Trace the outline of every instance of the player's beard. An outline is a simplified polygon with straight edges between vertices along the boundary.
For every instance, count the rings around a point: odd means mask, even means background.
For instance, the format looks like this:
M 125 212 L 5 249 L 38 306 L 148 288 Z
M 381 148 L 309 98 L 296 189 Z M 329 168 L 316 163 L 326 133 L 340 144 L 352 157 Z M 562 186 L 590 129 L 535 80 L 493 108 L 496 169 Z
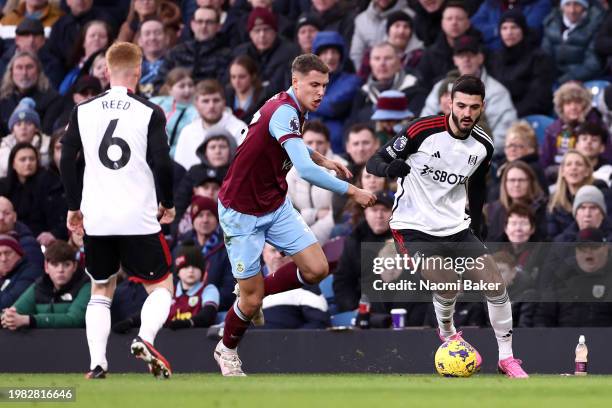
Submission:
M 463 127 L 457 117 L 455 116 L 453 111 L 451 109 L 451 113 L 450 115 L 453 122 L 459 130 L 460 132 L 464 134 L 468 134 L 479 121 L 481 116 L 481 115 L 478 116 L 469 127 Z

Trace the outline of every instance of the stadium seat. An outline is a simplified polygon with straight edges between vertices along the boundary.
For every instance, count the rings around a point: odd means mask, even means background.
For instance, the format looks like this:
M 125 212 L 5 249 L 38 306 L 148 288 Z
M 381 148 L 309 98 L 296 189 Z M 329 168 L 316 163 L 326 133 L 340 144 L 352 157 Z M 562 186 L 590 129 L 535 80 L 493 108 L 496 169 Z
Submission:
M 539 144 L 540 146 L 544 141 L 545 133 L 545 129 L 549 126 L 554 122 L 554 118 L 544 115 L 530 115 L 521 119 L 527 121 L 534 130 Z
M 344 248 L 345 237 L 340 236 L 333 238 L 326 243 L 322 248 L 325 254 L 328 261 L 329 265 L 330 274 L 332 274 L 336 267 L 338 263 Z
M 328 303 L 333 303 L 334 299 L 333 284 L 334 276 L 331 274 L 324 279 L 320 282 L 319 283 L 319 287 L 321 291 L 321 293 L 326 299 Z
M 331 321 L 332 327 L 347 326 L 353 326 L 353 320 L 357 314 L 357 310 L 353 311 L 349 311 L 335 314 L 331 316 Z
M 605 88 L 611 84 L 609 81 L 603 80 L 594 80 L 590 81 L 584 82 L 584 86 L 591 92 L 592 96 L 592 106 L 595 107 L 597 106 L 598 97 L 605 89 Z

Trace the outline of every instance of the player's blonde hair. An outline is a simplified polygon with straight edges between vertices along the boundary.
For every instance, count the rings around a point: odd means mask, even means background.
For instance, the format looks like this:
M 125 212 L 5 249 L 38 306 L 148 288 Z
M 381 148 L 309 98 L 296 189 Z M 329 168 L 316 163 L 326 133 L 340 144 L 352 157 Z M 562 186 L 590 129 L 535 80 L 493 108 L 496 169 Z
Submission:
M 115 42 L 110 46 L 105 55 L 108 68 L 111 73 L 115 73 L 121 71 L 137 69 L 142 64 L 142 51 L 137 45 L 127 42 Z

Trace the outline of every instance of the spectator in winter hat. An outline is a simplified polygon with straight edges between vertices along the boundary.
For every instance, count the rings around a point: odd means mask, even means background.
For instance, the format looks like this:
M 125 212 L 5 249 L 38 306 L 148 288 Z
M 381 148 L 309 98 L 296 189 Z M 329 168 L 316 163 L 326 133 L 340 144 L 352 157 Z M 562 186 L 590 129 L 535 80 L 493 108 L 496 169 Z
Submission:
M 289 41 L 282 41 L 278 34 L 278 25 L 276 15 L 266 8 L 255 7 L 249 15 L 247 26 L 250 40 L 234 49 L 233 58 L 242 55 L 247 55 L 257 62 L 259 66 L 263 86 L 268 89 L 268 93 L 273 94 L 288 88 L 290 84 L 290 67 L 293 60 L 299 53 L 298 47 Z
M 572 80 L 587 81 L 596 78 L 601 72 L 603 67 L 594 47 L 596 34 L 604 18 L 604 14 L 601 8 L 596 5 L 590 6 L 588 0 L 562 0 L 560 6 L 548 15 L 543 24 L 543 37 L 541 48 L 553 58 L 556 68 L 556 79 L 559 84 Z
M 19 243 L 12 235 L 0 234 L 0 310 L 10 307 L 17 299 L 42 273 L 42 269 L 30 263 L 24 255 L 24 251 Z
M 415 116 L 413 112 L 408 109 L 408 102 L 405 96 L 402 92 L 394 90 L 389 90 L 381 93 L 377 101 L 376 108 L 371 118 L 375 123 L 375 129 L 381 145 L 383 145 L 398 132 L 400 131 L 403 124 Z
M 50 163 L 50 155 L 49 151 L 50 137 L 42 133 L 40 129 L 41 127 L 40 118 L 35 109 L 35 101 L 27 97 L 22 99 L 11 115 L 8 123 L 11 133 L 5 137 L 0 142 L 0 177 L 6 177 L 8 170 L 8 159 L 12 148 L 18 143 L 24 142 L 32 145 L 38 150 L 41 160 L 41 165 L 46 166 Z

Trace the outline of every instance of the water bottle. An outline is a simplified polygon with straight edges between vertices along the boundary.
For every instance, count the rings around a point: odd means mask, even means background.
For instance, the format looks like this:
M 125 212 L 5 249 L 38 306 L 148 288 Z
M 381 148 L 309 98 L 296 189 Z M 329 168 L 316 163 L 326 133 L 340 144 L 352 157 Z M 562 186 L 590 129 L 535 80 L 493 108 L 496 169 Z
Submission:
M 364 293 L 360 299 L 358 308 L 358 312 L 355 323 L 355 327 L 362 329 L 370 329 L 370 302 L 368 297 Z
M 579 338 L 579 342 L 576 348 L 575 367 L 575 376 L 583 376 L 587 375 L 587 361 L 588 349 L 585 343 L 585 336 L 580 334 Z

